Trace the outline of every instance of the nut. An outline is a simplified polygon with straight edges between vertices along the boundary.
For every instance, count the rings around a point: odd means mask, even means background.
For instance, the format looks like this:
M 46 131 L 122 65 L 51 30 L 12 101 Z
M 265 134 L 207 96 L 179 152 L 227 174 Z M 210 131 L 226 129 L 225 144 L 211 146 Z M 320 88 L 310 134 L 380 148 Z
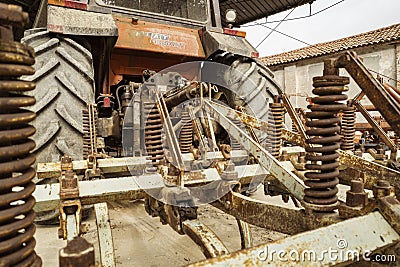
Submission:
M 364 186 L 363 182 L 356 180 L 352 180 L 351 183 L 351 188 L 350 190 L 346 192 L 346 205 L 352 207 L 358 207 L 360 206 L 365 207 L 368 203 L 368 197 L 367 193 L 364 192 Z

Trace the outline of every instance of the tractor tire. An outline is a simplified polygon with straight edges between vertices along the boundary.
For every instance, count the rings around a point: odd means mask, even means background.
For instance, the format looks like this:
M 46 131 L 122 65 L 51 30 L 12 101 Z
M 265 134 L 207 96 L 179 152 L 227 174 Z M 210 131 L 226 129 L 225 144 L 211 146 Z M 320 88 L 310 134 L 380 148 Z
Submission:
M 87 108 L 87 103 L 94 103 L 95 90 L 92 57 L 91 52 L 75 41 L 65 36 L 48 32 L 46 29 L 30 29 L 25 32 L 25 37 L 20 41 L 34 48 L 36 56 L 34 67 L 36 71 L 34 75 L 22 77 L 24 80 L 36 82 L 36 88 L 34 94 L 37 103 L 30 109 L 38 114 L 32 124 L 37 128 L 33 139 L 36 143 L 35 153 L 36 157 L 36 163 L 60 161 L 60 156 L 69 155 L 74 160 L 83 160 L 83 133 L 82 110 Z M 48 225 L 58 223 L 59 209 L 51 211 L 37 212 L 35 223 Z M 88 217 L 91 209 L 84 208 L 82 218 Z M 38 183 L 47 183 L 52 181 L 36 181 Z
M 227 99 L 228 103 L 232 108 L 243 107 L 245 112 L 250 115 L 256 117 L 260 120 L 267 121 L 269 111 L 269 107 L 268 103 L 271 102 L 274 96 L 279 95 L 280 88 L 273 79 L 273 73 L 265 66 L 261 62 L 257 60 L 245 57 L 239 57 L 229 53 L 221 54 L 214 57 L 214 61 L 230 66 L 224 76 L 225 83 L 229 85 L 229 91 L 225 92 L 224 93 Z M 255 131 L 260 142 L 262 144 L 266 141 L 267 136 L 266 132 L 260 131 Z
M 261 120 L 268 121 L 269 103 L 273 101 L 273 97 L 277 96 L 281 90 L 273 78 L 273 73 L 259 61 L 251 58 L 236 56 L 230 53 L 223 53 L 213 56 L 212 60 L 227 65 L 229 68 L 224 75 L 225 84 L 229 85 L 229 90 L 225 89 L 224 94 L 227 100 L 228 104 L 231 108 L 244 107 L 244 112 Z M 265 177 L 257 177 L 250 185 L 242 187 L 242 193 L 246 195 L 252 195 L 261 185 Z M 267 147 L 268 139 L 267 131 L 258 130 L 254 130 L 258 140 L 263 147 Z
M 36 55 L 36 61 L 34 67 L 37 72 L 33 75 L 24 77 L 24 80 L 36 82 L 36 88 L 34 92 L 37 102 L 30 110 L 37 112 L 37 117 L 33 124 L 37 131 L 33 137 L 36 144 L 35 152 L 38 163 L 59 161 L 61 156 L 68 155 L 74 160 L 83 160 L 83 135 L 82 110 L 86 109 L 87 103 L 94 103 L 94 94 L 95 96 L 93 66 L 91 53 L 84 47 L 68 37 L 48 32 L 44 29 L 32 29 L 26 31 L 22 42 L 34 48 Z

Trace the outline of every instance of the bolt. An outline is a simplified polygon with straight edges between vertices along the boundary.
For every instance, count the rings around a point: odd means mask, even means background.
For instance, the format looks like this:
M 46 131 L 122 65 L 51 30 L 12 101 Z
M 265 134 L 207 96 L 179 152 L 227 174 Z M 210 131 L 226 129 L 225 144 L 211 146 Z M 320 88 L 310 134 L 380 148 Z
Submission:
M 387 196 L 393 196 L 395 195 L 394 191 L 394 187 L 390 185 L 390 183 L 384 180 L 379 180 L 376 185 L 373 186 L 373 193 L 375 198 L 381 198 Z
M 346 205 L 352 207 L 365 207 L 368 203 L 368 197 L 367 193 L 364 192 L 364 185 L 362 181 L 356 180 L 352 180 L 351 183 L 351 188 L 350 190 L 346 192 Z
M 356 180 L 352 180 L 351 183 L 351 192 L 356 193 L 360 193 L 364 192 L 364 184 L 360 181 Z
M 298 156 L 298 163 L 306 163 L 306 161 L 305 157 L 306 153 L 304 152 L 300 152 L 300 154 Z

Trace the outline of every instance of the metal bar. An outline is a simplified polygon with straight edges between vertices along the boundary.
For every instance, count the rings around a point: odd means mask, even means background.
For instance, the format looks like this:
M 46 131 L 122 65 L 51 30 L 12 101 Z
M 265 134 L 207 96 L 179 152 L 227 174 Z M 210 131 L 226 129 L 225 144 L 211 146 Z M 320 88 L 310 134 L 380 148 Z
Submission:
M 264 121 L 252 116 L 242 112 L 234 110 L 226 106 L 221 105 L 213 102 L 214 108 L 218 110 L 225 116 L 231 119 L 239 119 L 241 122 L 250 127 L 261 130 L 266 130 L 268 127 L 268 123 Z M 282 129 L 282 137 L 287 141 L 299 145 L 304 146 L 308 146 L 306 139 L 299 134 L 293 132 L 286 129 Z
M 373 104 L 380 112 L 385 119 L 391 126 L 394 131 L 398 134 L 400 134 L 400 104 L 392 98 L 384 88 L 382 84 L 374 78 L 369 70 L 365 66 L 362 62 L 354 52 L 347 52 L 339 57 L 336 61 L 335 65 L 338 67 L 345 68 L 350 75 L 355 81 Z
M 260 145 L 251 138 L 248 134 L 243 131 L 222 113 L 218 109 L 213 106 L 214 103 L 207 100 L 204 101 L 204 106 L 206 110 L 214 115 L 216 120 L 248 151 L 255 156 L 261 166 L 262 166 L 268 171 L 287 188 L 289 192 L 293 194 L 298 200 L 302 200 L 304 195 L 304 190 L 305 186 L 302 180 L 292 173 L 283 168 L 279 162 L 267 151 Z
M 340 155 L 339 160 L 340 165 L 347 167 L 343 172 L 342 170 L 339 178 L 342 183 L 350 184 L 350 181 L 362 174 L 364 184 L 366 189 L 372 189 L 373 185 L 377 184 L 378 180 L 383 179 L 387 180 L 390 184 L 394 186 L 395 188 L 396 195 L 400 195 L 400 172 L 395 170 L 370 161 L 365 160 L 360 157 L 354 155 L 344 151 L 339 150 Z
M 83 267 L 87 267 L 94 266 L 95 264 L 94 246 L 81 237 L 77 237 L 68 243 L 66 247 L 60 249 L 59 254 L 59 266 L 62 267 L 78 266 Z
M 336 213 L 329 214 L 322 216 L 311 214 L 307 214 L 304 209 L 296 208 L 288 208 L 288 207 L 271 204 L 263 201 L 254 199 L 235 192 L 231 192 L 222 197 L 221 199 L 211 203 L 215 207 L 247 223 L 260 227 L 287 234 L 297 234 L 309 230 L 342 221 Z
M 220 256 L 228 254 L 228 250 L 222 242 L 214 232 L 205 225 L 197 220 L 189 220 L 182 222 L 183 231 L 187 235 L 199 246 L 206 258 L 211 258 Z
M 145 190 L 158 189 L 164 187 L 163 178 L 158 174 L 149 175 L 124 177 L 87 181 L 79 181 L 78 185 L 80 194 L 79 195 L 82 205 L 86 205 L 115 200 L 128 200 L 141 199 L 146 196 Z M 34 208 L 35 212 L 58 209 L 59 205 L 59 183 L 52 183 L 54 184 L 37 185 L 33 195 L 36 200 L 36 204 Z M 249 184 L 254 176 L 264 175 L 269 174 L 261 166 L 256 164 L 252 165 L 236 166 L 235 169 L 242 184 Z M 186 183 L 187 186 L 193 186 L 200 185 L 216 181 L 221 179 L 216 168 L 209 168 L 202 171 L 202 180 L 195 180 L 189 179 Z M 137 181 L 140 181 L 140 187 L 137 182 Z
M 125 157 L 123 158 L 112 158 L 98 159 L 97 161 L 98 165 L 97 166 L 103 173 L 107 173 L 128 172 L 134 170 L 144 170 L 146 167 L 146 163 L 151 162 L 145 157 Z M 61 162 L 51 162 L 49 163 L 38 163 L 37 168 L 37 175 L 39 179 L 52 178 L 56 178 L 60 177 L 61 173 Z M 83 173 L 88 167 L 87 160 L 81 160 L 79 161 L 73 161 L 72 163 L 74 171 L 78 173 Z
M 170 119 L 168 109 L 163 96 L 156 93 L 156 95 L 157 104 L 162 122 L 165 129 L 167 143 L 169 147 L 168 152 L 170 152 L 170 156 L 172 157 L 172 162 L 176 168 L 183 172 L 184 168 L 184 164 L 182 158 L 182 156 L 179 145 L 178 140 L 173 129 L 172 123 Z M 177 186 L 182 187 L 184 186 L 182 176 L 178 174 Z
M 82 205 L 88 205 L 106 201 L 138 199 L 144 198 L 146 194 L 136 183 L 134 177 L 123 177 L 121 178 L 116 178 L 87 181 L 80 181 L 78 184 L 80 194 L 80 198 Z M 36 203 L 34 209 L 36 212 L 40 211 L 53 210 L 58 208 L 60 200 L 59 199 L 59 186 L 58 182 L 53 184 L 37 185 L 33 195 L 36 199 Z
M 79 231 L 77 223 L 75 214 L 68 214 L 66 217 L 66 234 L 67 232 L 66 240 L 69 241 L 73 240 L 74 238 L 78 236 L 80 231 Z
M 295 125 L 301 137 L 305 140 L 309 139 L 309 137 L 307 136 L 305 127 L 302 122 L 298 114 L 297 114 L 288 97 L 284 92 L 283 94 L 281 94 L 282 101 L 291 119 Z
M 389 148 L 392 152 L 397 150 L 397 146 L 396 145 L 393 141 L 385 132 L 377 122 L 372 118 L 367 110 L 361 105 L 359 101 L 356 101 L 353 103 L 360 112 L 372 127 L 382 140 Z
M 241 247 L 242 249 L 249 248 L 253 246 L 252 237 L 249 224 L 239 219 L 236 219 L 238 226 L 241 239 Z
M 198 267 L 203 266 L 293 266 L 330 266 L 347 263 L 361 259 L 366 251 L 375 251 L 397 243 L 400 237 L 396 232 L 379 212 L 374 212 L 367 215 L 351 219 L 322 228 L 303 233 L 273 242 L 256 246 L 248 249 L 238 251 L 221 257 L 210 259 L 190 265 Z
M 95 214 L 96 218 L 97 230 L 99 242 L 100 257 L 101 261 L 101 266 L 106 267 L 115 267 L 115 260 L 113 240 L 112 235 L 110 223 L 108 210 L 107 203 L 102 203 L 98 203 L 94 205 Z

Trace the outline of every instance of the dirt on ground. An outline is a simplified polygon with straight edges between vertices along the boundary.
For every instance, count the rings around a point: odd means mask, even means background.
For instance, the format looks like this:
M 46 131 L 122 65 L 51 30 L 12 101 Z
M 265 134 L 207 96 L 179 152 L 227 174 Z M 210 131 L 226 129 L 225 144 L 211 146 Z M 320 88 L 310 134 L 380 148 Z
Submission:
M 108 203 L 117 266 L 181 266 L 200 261 L 205 259 L 200 249 L 188 236 L 177 234 L 170 226 L 161 224 L 159 218 L 150 216 L 145 212 L 143 200 L 136 201 L 124 201 Z M 240 237 L 236 219 L 232 216 L 226 214 L 210 205 L 205 205 L 198 209 L 199 220 L 212 229 L 223 242 L 230 253 L 241 249 Z M 43 266 L 58 266 L 58 250 L 66 245 L 66 241 L 60 240 L 57 234 L 58 226 L 37 226 L 36 239 L 38 244 L 36 250 L 43 260 Z M 251 226 L 254 245 L 265 243 L 285 237 L 284 234 L 257 227 Z M 99 252 L 95 218 L 93 214 L 84 222 L 88 227 L 88 232 L 82 236 L 93 243 L 96 251 L 96 260 L 99 264 Z M 269 201 L 280 202 L 277 198 L 270 198 Z

